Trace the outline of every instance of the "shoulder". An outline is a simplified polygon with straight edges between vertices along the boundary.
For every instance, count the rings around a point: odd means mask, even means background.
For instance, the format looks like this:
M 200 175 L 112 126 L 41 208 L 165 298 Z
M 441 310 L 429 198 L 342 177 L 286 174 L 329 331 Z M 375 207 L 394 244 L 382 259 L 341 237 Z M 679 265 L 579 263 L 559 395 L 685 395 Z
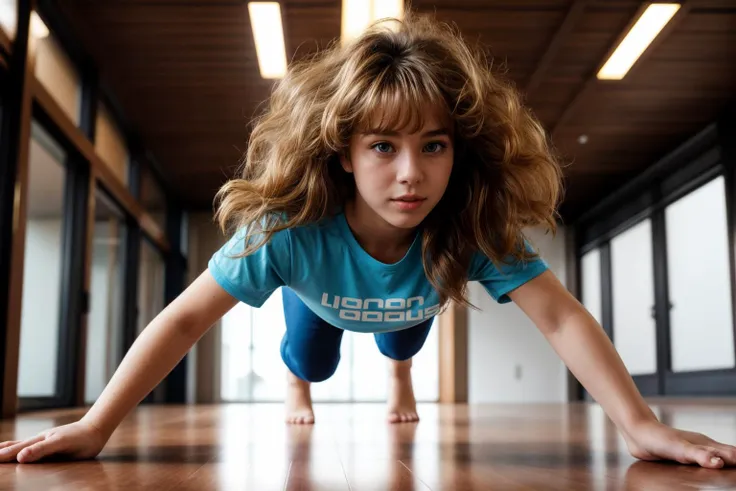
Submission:
M 493 298 L 502 303 L 506 303 L 510 301 L 508 293 L 541 274 L 549 268 L 547 263 L 535 249 L 529 241 L 525 239 L 524 243 L 526 250 L 533 256 L 526 259 L 520 259 L 510 256 L 501 261 L 494 261 L 481 252 L 476 252 L 471 261 L 468 274 L 469 281 L 479 281 Z

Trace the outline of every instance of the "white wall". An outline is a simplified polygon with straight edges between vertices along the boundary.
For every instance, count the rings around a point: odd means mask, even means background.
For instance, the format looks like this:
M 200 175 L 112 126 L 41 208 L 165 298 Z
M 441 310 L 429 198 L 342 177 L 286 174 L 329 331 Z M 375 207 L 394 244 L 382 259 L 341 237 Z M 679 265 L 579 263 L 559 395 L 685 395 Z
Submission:
M 501 305 L 494 301 L 478 282 L 472 282 L 469 287 L 469 300 L 481 310 L 470 309 L 468 318 L 469 330 L 469 403 L 478 403 L 565 402 L 567 398 L 567 371 L 563 363 L 537 328 L 513 302 Z M 561 281 L 565 284 L 565 231 L 561 227 L 554 237 L 537 230 L 528 230 L 528 237 Z
M 23 289 L 18 389 L 18 396 L 53 396 L 55 392 L 59 334 L 61 257 L 61 221 L 57 219 L 45 220 L 30 219 L 27 223 Z

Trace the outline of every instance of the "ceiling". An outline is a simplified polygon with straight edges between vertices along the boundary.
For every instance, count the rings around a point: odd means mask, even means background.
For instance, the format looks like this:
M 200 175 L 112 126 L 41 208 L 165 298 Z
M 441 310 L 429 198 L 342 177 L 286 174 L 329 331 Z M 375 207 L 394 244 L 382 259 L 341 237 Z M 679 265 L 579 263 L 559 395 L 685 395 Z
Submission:
M 566 198 L 561 210 L 568 223 L 594 203 L 676 147 L 717 117 L 719 110 L 736 95 L 736 0 L 694 0 L 687 2 L 676 18 L 622 81 L 602 83 L 594 79 L 595 72 L 643 2 L 631 0 L 437 0 L 413 0 L 413 8 L 457 24 L 467 38 L 488 44 L 496 61 L 526 93 L 527 102 L 546 126 L 566 163 Z M 211 208 L 213 195 L 235 168 L 246 145 L 248 120 L 268 96 L 272 82 L 260 79 L 245 1 L 216 0 L 114 0 L 100 1 L 64 0 L 62 8 L 87 49 L 96 60 L 129 119 L 158 160 L 171 186 L 194 208 Z M 286 0 L 283 4 L 288 59 L 324 46 L 340 34 L 341 0 Z M 585 144 L 578 143 L 581 135 L 588 136 Z

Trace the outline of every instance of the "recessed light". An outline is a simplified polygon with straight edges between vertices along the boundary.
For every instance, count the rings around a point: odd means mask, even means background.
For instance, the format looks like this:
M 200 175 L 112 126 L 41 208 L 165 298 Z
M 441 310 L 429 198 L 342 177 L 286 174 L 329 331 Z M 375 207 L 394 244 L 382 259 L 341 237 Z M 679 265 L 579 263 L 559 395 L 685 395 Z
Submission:
M 260 75 L 266 79 L 276 79 L 281 78 L 285 75 L 287 67 L 281 11 L 279 2 L 248 2 L 248 8 L 250 21 L 257 53 Z
M 584 134 L 582 135 L 580 135 L 577 140 L 579 144 L 584 145 L 588 142 L 588 136 Z
M 641 55 L 682 6 L 677 3 L 651 3 L 639 18 L 596 75 L 598 79 L 611 80 L 619 80 L 623 78 Z

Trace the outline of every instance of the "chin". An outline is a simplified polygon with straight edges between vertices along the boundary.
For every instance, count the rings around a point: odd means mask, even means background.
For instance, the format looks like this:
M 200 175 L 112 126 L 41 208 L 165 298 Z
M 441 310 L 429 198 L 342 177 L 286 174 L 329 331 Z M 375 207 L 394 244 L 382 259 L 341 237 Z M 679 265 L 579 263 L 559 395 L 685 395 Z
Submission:
M 385 220 L 394 227 L 402 229 L 412 229 L 418 227 L 426 217 L 427 213 L 413 213 L 399 214 L 393 213 L 383 217 Z

